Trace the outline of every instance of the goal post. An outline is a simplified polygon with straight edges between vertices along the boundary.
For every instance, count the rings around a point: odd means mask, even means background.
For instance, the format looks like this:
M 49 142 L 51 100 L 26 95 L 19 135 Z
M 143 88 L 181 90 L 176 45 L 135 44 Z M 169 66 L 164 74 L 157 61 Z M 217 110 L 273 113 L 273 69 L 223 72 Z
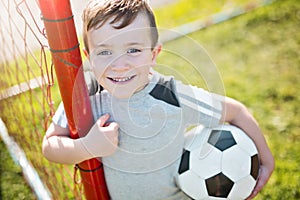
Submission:
M 94 122 L 89 99 L 88 90 L 84 78 L 82 61 L 72 12 L 70 2 L 70 0 L 39 0 L 40 7 L 50 49 L 59 87 L 67 118 L 70 131 L 70 137 L 75 139 L 79 137 L 87 134 Z M 99 199 L 104 200 L 109 199 L 109 197 L 105 182 L 102 163 L 99 159 L 95 158 L 78 164 L 83 185 L 86 199 Z

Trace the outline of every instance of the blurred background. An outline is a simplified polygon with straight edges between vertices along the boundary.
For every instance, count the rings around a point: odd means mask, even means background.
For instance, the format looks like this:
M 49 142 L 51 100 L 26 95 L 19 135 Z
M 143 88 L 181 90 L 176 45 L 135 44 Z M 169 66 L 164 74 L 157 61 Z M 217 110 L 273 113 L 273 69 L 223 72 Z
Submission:
M 155 70 L 167 74 L 174 72 L 180 77 L 188 77 L 189 83 L 235 98 L 244 103 L 250 110 L 259 122 L 276 160 L 276 168 L 268 183 L 256 199 L 300 199 L 300 122 L 300 33 L 300 0 L 261 1 L 257 0 L 214 0 L 210 1 L 188 0 L 168 0 L 160 1 L 151 0 L 163 40 L 164 50 L 160 56 Z M 40 179 L 54 199 L 84 199 L 81 188 L 73 184 L 73 166 L 60 165 L 48 162 L 41 154 L 41 145 L 43 136 L 53 113 L 60 101 L 60 97 L 45 35 L 37 1 L 18 1 L 0 0 L 0 74 L 0 117 L 6 125 L 8 134 L 20 147 L 24 152 L 27 158 L 37 172 Z M 16 158 L 12 159 L 8 146 L 0 138 L 0 199 L 37 199 L 37 195 L 25 179 L 22 164 Z M 194 66 L 189 66 L 185 59 L 197 57 L 199 52 L 190 46 L 195 45 L 202 48 L 201 52 L 209 58 L 215 70 L 213 75 L 217 76 L 218 85 L 216 89 L 199 73 L 194 73 Z M 71 0 L 76 27 L 81 42 L 81 13 L 86 1 Z M 175 49 L 184 50 L 185 54 L 177 56 L 175 60 L 169 52 Z M 172 30 L 185 37 L 173 37 L 165 35 L 165 30 Z M 203 60 L 198 60 L 197 64 L 206 66 Z M 168 70 L 166 66 L 172 67 L 173 71 Z

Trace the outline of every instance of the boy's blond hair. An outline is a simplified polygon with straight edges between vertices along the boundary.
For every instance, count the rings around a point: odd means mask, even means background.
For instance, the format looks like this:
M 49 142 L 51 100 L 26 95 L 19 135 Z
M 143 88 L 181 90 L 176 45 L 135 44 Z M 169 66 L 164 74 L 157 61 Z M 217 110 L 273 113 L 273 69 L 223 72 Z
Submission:
M 149 27 L 151 27 L 151 39 L 152 43 L 151 46 L 152 50 L 156 45 L 158 40 L 158 33 L 154 14 L 147 0 L 90 0 L 87 5 L 83 13 L 83 34 L 84 44 L 87 52 L 89 52 L 89 48 L 87 38 L 87 32 L 92 29 L 97 29 L 101 27 L 105 23 L 109 20 L 111 20 L 110 24 L 117 29 L 121 29 L 127 26 L 132 23 L 139 13 L 143 14 L 148 18 L 149 22 Z

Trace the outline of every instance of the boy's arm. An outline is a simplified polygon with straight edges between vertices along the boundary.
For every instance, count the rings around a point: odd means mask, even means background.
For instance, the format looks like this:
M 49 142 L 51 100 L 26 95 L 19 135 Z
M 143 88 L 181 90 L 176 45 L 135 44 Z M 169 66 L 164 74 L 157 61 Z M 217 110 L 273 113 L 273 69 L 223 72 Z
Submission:
M 245 131 L 248 135 L 255 143 L 259 153 L 260 157 L 260 162 L 261 162 L 259 179 L 249 199 L 254 198 L 257 194 L 263 187 L 266 184 L 274 169 L 274 159 L 272 154 L 260 129 L 258 124 L 254 118 L 247 109 L 244 105 L 237 101 L 230 98 L 226 97 L 225 101 L 223 105 L 224 109 L 223 110 L 223 117 L 222 121 L 227 122 L 240 128 Z
M 49 127 L 43 140 L 42 148 L 44 156 L 49 160 L 55 162 L 65 164 L 75 164 L 96 157 L 102 157 L 110 155 L 114 153 L 117 147 L 118 141 L 118 124 L 114 122 L 111 123 L 107 126 L 105 126 L 106 121 L 109 119 L 109 115 L 102 115 L 97 121 L 90 130 L 88 134 L 84 137 L 76 139 L 71 139 L 69 136 L 69 131 L 67 128 L 63 128 L 53 123 Z

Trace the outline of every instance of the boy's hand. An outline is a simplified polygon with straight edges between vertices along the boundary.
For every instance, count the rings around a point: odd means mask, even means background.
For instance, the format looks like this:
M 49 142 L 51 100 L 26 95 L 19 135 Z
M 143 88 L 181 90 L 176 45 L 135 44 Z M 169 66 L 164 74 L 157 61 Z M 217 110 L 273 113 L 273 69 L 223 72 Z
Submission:
M 259 177 L 255 187 L 251 194 L 247 199 L 248 200 L 253 199 L 263 188 L 267 182 L 271 175 L 274 169 L 274 160 L 272 157 L 267 161 L 269 161 L 267 164 L 263 164 L 260 166 Z
M 83 144 L 85 149 L 94 157 L 103 157 L 111 155 L 115 152 L 118 146 L 118 132 L 119 126 L 116 122 L 112 122 L 108 124 L 106 123 L 110 116 L 107 113 L 99 118 L 90 130 L 89 132 L 85 137 L 81 138 Z

